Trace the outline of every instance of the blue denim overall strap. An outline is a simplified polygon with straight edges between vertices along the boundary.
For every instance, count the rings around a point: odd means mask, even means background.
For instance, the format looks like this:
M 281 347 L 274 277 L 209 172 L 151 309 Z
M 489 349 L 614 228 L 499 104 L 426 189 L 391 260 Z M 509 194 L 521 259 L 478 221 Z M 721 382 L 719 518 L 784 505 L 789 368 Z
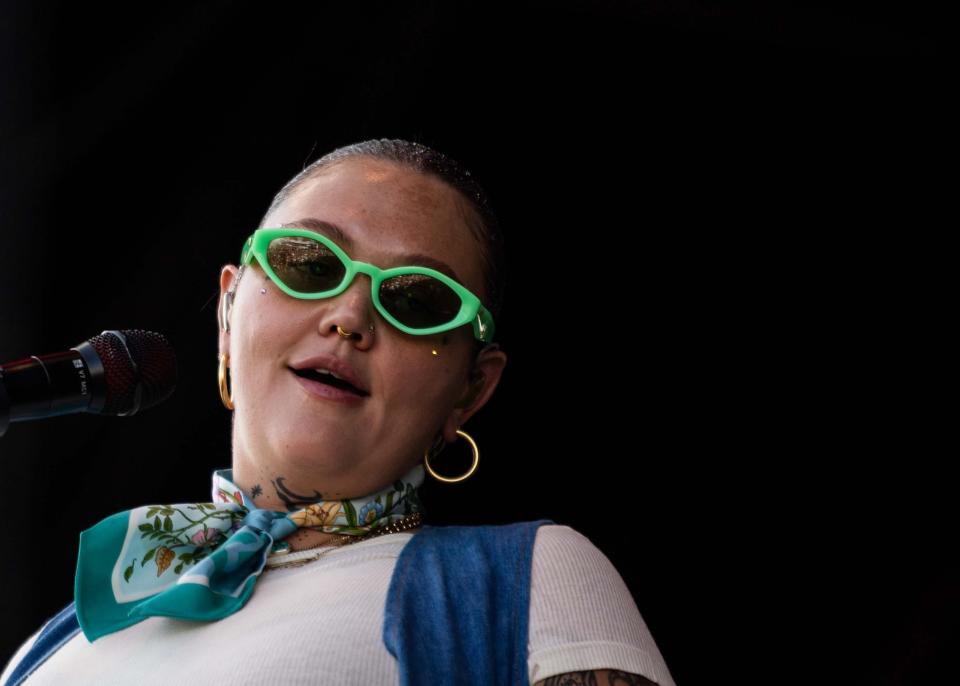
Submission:
M 537 529 L 543 524 L 554 524 L 549 519 L 502 525 L 437 527 L 426 525 L 404 546 L 394 568 L 386 599 L 383 632 L 384 645 L 399 662 L 400 686 L 443 685 L 528 686 L 527 653 L 532 558 Z
M 7 681 L 3 686 L 18 686 L 48 658 L 78 633 L 80 632 L 80 627 L 75 610 L 75 605 L 72 601 L 47 622 L 42 628 L 33 644 L 11 673 Z

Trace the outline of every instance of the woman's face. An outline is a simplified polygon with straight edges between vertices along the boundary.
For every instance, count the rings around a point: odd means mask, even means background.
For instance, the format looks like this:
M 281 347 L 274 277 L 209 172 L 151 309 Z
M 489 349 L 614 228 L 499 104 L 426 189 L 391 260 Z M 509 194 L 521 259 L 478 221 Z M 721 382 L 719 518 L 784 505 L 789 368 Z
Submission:
M 440 335 L 418 336 L 403 333 L 384 320 L 372 303 L 370 278 L 360 273 L 338 297 L 318 300 L 298 300 L 280 291 L 254 260 L 241 277 L 229 316 L 230 332 L 220 332 L 220 351 L 230 355 L 230 379 L 234 405 L 233 464 L 236 483 L 247 490 L 258 484 L 270 500 L 279 485 L 293 493 L 343 498 L 356 497 L 381 489 L 409 471 L 423 456 L 440 430 L 448 442 L 456 441 L 456 429 L 485 404 L 498 382 L 507 357 L 497 349 L 484 350 L 476 360 L 472 357 L 473 333 L 469 324 Z M 346 243 L 329 234 L 351 257 L 383 268 L 421 263 L 401 256 L 418 253 L 446 263 L 465 287 L 485 300 L 478 244 L 466 224 L 466 201 L 442 181 L 385 161 L 355 157 L 335 164 L 306 182 L 264 220 L 264 227 L 293 226 L 317 230 L 317 220 L 338 226 L 350 241 Z M 350 366 L 369 394 L 356 402 L 342 402 L 310 393 L 290 366 L 319 354 L 332 355 Z M 229 264 L 221 271 L 221 297 L 235 285 L 237 268 Z M 337 325 L 356 335 L 349 339 L 338 334 Z M 479 381 L 470 372 L 482 371 Z

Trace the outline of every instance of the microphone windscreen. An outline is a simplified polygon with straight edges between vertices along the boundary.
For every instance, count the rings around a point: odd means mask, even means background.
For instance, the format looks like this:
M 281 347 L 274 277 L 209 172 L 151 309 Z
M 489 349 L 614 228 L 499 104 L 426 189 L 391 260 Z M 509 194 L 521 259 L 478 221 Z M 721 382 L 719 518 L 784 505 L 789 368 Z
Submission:
M 105 331 L 87 341 L 98 354 L 102 362 L 106 387 L 105 405 L 99 413 L 110 415 L 127 415 L 154 406 L 169 397 L 175 389 L 177 377 L 176 357 L 172 347 L 165 337 L 158 333 L 134 329 L 136 330 Z

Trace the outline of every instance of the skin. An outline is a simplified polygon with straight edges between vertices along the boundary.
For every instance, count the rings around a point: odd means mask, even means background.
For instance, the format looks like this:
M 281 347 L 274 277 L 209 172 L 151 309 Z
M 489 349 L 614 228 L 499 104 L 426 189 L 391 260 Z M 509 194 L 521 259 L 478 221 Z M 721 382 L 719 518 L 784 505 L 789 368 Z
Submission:
M 254 259 L 239 280 L 230 314 L 230 333 L 220 328 L 219 351 L 228 353 L 234 412 L 232 443 L 234 481 L 264 509 L 290 510 L 291 494 L 313 500 L 354 498 L 381 490 L 414 468 L 440 432 L 447 443 L 459 440 L 455 432 L 490 400 L 506 364 L 506 354 L 490 345 L 473 357 L 473 329 L 467 325 L 441 335 L 415 336 L 399 331 L 383 319 L 372 303 L 369 278 L 360 274 L 342 294 L 326 300 L 299 300 L 279 291 Z M 397 255 L 417 252 L 442 260 L 454 269 L 462 284 L 485 301 L 479 246 L 465 221 L 470 208 L 460 194 L 440 180 L 390 162 L 355 157 L 335 164 L 306 182 L 265 219 L 263 226 L 279 226 L 309 217 L 336 223 L 354 240 L 353 249 L 342 246 L 351 257 L 383 268 L 405 264 Z M 334 354 L 352 365 L 371 393 L 358 408 L 309 395 L 287 367 L 320 352 Z M 302 529 L 286 539 L 294 550 L 330 543 L 338 535 Z M 225 264 L 220 273 L 220 303 L 237 282 L 238 266 Z M 339 336 L 336 325 L 357 334 L 353 340 Z

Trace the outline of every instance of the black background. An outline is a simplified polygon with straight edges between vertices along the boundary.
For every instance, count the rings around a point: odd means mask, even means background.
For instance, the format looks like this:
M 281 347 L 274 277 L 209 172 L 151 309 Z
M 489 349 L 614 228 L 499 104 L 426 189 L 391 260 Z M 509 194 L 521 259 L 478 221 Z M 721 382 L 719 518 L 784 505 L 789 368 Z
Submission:
M 585 533 L 620 570 L 678 683 L 818 681 L 883 684 L 955 682 L 957 606 L 956 501 L 944 435 L 956 363 L 947 364 L 946 235 L 949 225 L 947 119 L 946 20 L 928 4 L 824 3 L 709 3 L 704 2 L 420 3 L 407 7 L 246 5 L 227 1 L 114 8 L 5 1 L 0 26 L 0 287 L 0 362 L 67 349 L 105 329 L 141 328 L 165 333 L 177 349 L 180 379 L 171 400 L 134 418 L 71 416 L 14 425 L 0 441 L 3 523 L 0 652 L 5 660 L 32 631 L 70 600 L 79 532 L 116 511 L 144 504 L 208 499 L 211 470 L 229 465 L 229 419 L 216 390 L 218 268 L 235 260 L 276 190 L 309 161 L 339 145 L 379 136 L 419 140 L 460 160 L 488 188 L 507 234 L 510 279 L 498 333 L 510 362 L 495 399 L 467 425 L 483 453 L 476 477 L 453 486 L 429 481 L 423 492 L 432 524 L 502 523 L 547 517 Z

